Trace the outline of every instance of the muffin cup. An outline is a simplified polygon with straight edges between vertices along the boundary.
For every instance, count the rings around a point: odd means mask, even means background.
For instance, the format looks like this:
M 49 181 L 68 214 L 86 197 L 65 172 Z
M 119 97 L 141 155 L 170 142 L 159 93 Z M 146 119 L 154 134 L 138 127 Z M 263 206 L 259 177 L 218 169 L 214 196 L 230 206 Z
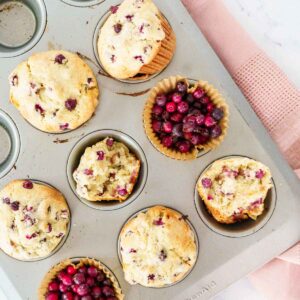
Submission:
M 161 71 L 168 65 L 172 58 L 174 54 L 176 46 L 176 37 L 174 32 L 166 18 L 165 18 L 161 13 L 160 18 L 163 29 L 165 33 L 165 39 L 162 41 L 161 46 L 156 56 L 155 57 L 149 64 L 145 65 L 140 69 L 139 73 L 147 75 L 151 75 L 157 73 Z
M 40 285 L 38 292 L 38 300 L 45 300 L 45 295 L 47 294 L 48 288 L 49 283 L 57 276 L 60 271 L 64 269 L 69 265 L 73 266 L 77 269 L 82 266 L 88 264 L 86 265 L 94 266 L 103 271 L 107 277 L 111 280 L 118 300 L 123 300 L 124 296 L 117 280 L 109 269 L 99 261 L 92 258 L 85 257 L 81 258 L 67 259 L 57 264 L 51 268 L 45 276 Z M 76 263 L 77 260 L 80 263 Z
M 228 106 L 225 100 L 217 90 L 211 85 L 208 82 L 199 80 L 193 86 L 188 88 L 188 92 L 193 92 L 197 87 L 201 87 L 207 94 L 211 99 L 211 100 L 217 107 L 222 108 L 224 112 L 224 116 L 219 123 L 222 130 L 222 134 L 218 137 L 210 140 L 206 143 L 202 145 L 198 145 L 193 148 L 190 152 L 186 153 L 182 153 L 177 150 L 168 148 L 164 146 L 152 128 L 152 109 L 155 103 L 155 99 L 157 95 L 163 93 L 167 93 L 172 90 L 175 90 L 177 81 L 185 81 L 189 86 L 189 83 L 187 79 L 178 75 L 170 77 L 159 82 L 156 86 L 151 89 L 149 97 L 145 105 L 144 110 L 143 116 L 144 128 L 147 135 L 149 139 L 156 149 L 165 155 L 171 158 L 181 160 L 186 160 L 195 159 L 197 156 L 199 151 L 208 151 L 214 149 L 223 141 L 228 129 L 229 115 L 229 111 Z

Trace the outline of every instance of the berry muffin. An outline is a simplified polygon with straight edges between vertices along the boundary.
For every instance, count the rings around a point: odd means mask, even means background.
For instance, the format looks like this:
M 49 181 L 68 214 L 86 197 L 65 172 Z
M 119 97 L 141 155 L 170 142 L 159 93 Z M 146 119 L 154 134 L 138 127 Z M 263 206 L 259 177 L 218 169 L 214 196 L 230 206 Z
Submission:
M 10 85 L 10 100 L 19 111 L 24 118 L 35 127 L 43 131 L 51 133 L 59 133 L 77 128 L 91 118 L 95 110 L 98 103 L 98 87 L 96 79 L 90 67 L 77 55 L 66 51 L 56 50 L 34 54 L 15 68 L 9 77 Z
M 150 95 L 145 105 L 143 118 L 145 131 L 152 144 L 161 152 L 167 156 L 176 159 L 184 160 L 193 159 L 197 157 L 199 151 L 214 149 L 222 142 L 227 131 L 228 123 L 228 106 L 218 91 L 206 82 L 202 81 L 191 83 L 185 78 L 178 76 L 173 76 L 160 82 L 151 90 Z
M 156 206 L 148 209 L 146 212 L 141 212 L 135 217 L 127 222 L 122 229 L 120 234 L 119 241 L 120 253 L 123 270 L 125 274 L 125 279 L 131 284 L 140 284 L 147 287 L 163 287 L 177 282 L 183 279 L 192 269 L 197 259 L 197 247 L 195 235 L 185 217 L 173 210 L 162 206 Z
M 249 218 L 255 220 L 264 212 L 264 201 L 267 195 L 268 191 L 272 187 L 271 174 L 269 168 L 264 165 L 260 162 L 244 157 L 232 157 L 234 158 L 223 159 L 215 161 L 208 169 L 203 172 L 197 184 L 197 188 L 200 196 L 204 202 L 208 210 L 218 222 L 229 224 L 248 219 Z
M 110 270 L 97 260 L 89 258 L 80 258 L 76 259 L 68 259 L 52 267 L 43 279 L 38 292 L 38 300 L 50 300 L 71 299 L 75 300 L 84 299 L 119 300 L 123 300 L 124 298 L 118 282 Z
M 174 33 L 168 22 L 163 16 L 151 0 L 124 0 L 120 5 L 111 7 L 111 13 L 100 30 L 98 40 L 98 54 L 102 65 L 106 71 L 113 77 L 119 79 L 140 78 L 157 73 L 166 67 L 172 58 L 176 45 L 176 38 Z
M 63 238 L 67 233 L 70 220 L 70 214 L 68 206 L 63 195 L 54 188 L 27 180 L 14 180 L 5 186 L 0 192 L 0 229 L 1 233 L 0 243 L 0 247 L 5 253 L 14 258 L 21 260 L 27 260 L 40 259 L 46 257 L 54 251 Z
M 138 177 L 140 168 L 140 161 L 129 150 L 123 143 L 117 141 L 110 137 L 105 138 L 105 139 L 86 149 L 80 160 L 79 165 L 72 175 L 76 183 L 76 190 L 79 196 L 90 201 L 113 201 L 111 200 L 124 201 L 130 196 Z

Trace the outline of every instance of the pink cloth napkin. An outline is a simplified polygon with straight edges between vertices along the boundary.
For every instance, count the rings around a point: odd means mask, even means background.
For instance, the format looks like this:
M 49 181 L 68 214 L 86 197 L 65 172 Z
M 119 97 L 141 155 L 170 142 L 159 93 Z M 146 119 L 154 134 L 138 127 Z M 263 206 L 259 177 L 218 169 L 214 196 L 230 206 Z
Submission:
M 266 127 L 287 160 L 300 178 L 300 93 L 287 77 L 271 59 L 261 50 L 228 11 L 221 0 L 181 0 L 227 69 Z M 297 245 L 269 263 L 259 270 L 250 275 L 252 282 L 269 299 L 289 299 L 300 299 L 300 241 Z

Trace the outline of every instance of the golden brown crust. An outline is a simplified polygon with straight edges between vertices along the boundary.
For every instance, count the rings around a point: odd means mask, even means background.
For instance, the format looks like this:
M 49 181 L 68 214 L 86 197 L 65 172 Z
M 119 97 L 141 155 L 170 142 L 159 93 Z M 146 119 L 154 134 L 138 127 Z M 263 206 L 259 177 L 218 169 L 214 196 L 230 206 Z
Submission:
M 20 112 L 23 117 L 31 124 L 35 127 L 45 132 L 56 133 L 60 133 L 66 130 L 73 130 L 80 126 L 91 118 L 98 104 L 98 99 L 99 93 L 97 81 L 91 69 L 77 54 L 61 50 L 53 50 L 34 54 L 25 61 L 19 64 L 12 72 L 9 77 L 10 83 L 10 101 Z M 77 105 L 73 108 L 67 108 L 65 102 L 70 99 L 75 100 Z M 64 58 L 61 63 L 57 63 L 56 58 L 60 55 Z
M 155 148 L 162 153 L 167 156 L 174 159 L 181 160 L 188 160 L 195 159 L 197 156 L 199 151 L 202 150 L 206 151 L 214 149 L 219 146 L 224 139 L 226 135 L 228 129 L 229 117 L 229 109 L 227 104 L 225 100 L 217 90 L 211 85 L 204 81 L 199 80 L 195 83 L 194 87 L 189 89 L 189 92 L 191 92 L 200 86 L 207 94 L 211 99 L 212 102 L 218 107 L 222 108 L 224 112 L 224 116 L 220 122 L 220 126 L 222 130 L 222 134 L 218 137 L 210 140 L 205 144 L 193 147 L 191 151 L 187 153 L 182 153 L 174 149 L 171 149 L 164 146 L 161 141 L 153 130 L 152 125 L 152 109 L 155 103 L 155 99 L 158 94 L 166 93 L 175 89 L 177 81 L 184 81 L 188 83 L 187 79 L 178 75 L 170 77 L 159 82 L 156 86 L 151 89 L 148 99 L 144 107 L 143 118 L 144 128 L 147 135 L 149 139 Z
M 78 263 L 74 263 L 71 259 L 67 259 L 53 266 L 44 277 L 42 281 L 38 290 L 38 299 L 41 300 L 45 300 L 45 298 L 48 288 L 49 283 L 57 276 L 59 272 L 66 268 L 69 264 L 75 267 L 76 269 L 84 265 L 94 266 L 103 271 L 107 277 L 108 278 L 112 281 L 116 296 L 118 300 L 122 300 L 124 299 L 124 295 L 117 280 L 110 270 L 109 270 L 99 261 L 95 259 L 91 258 L 81 258 Z

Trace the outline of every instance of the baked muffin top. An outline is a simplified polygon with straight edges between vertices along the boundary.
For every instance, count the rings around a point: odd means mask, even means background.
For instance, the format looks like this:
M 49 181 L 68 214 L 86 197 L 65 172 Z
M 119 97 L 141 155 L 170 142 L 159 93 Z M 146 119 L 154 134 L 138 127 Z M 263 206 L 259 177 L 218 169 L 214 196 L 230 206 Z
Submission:
M 131 284 L 139 284 L 149 287 L 162 287 L 176 282 L 182 279 L 191 269 L 196 262 L 197 254 L 196 238 L 194 233 L 185 219 L 181 214 L 171 209 L 160 206 L 155 206 L 144 212 L 139 213 L 136 217 L 128 221 L 120 233 L 120 250 L 125 279 Z
M 98 42 L 98 52 L 100 60 L 105 70 L 112 76 L 116 78 L 123 79 L 133 77 L 138 73 L 142 66 L 150 63 L 154 58 L 160 49 L 162 40 L 166 37 L 160 19 L 160 13 L 158 9 L 151 0 L 125 0 L 118 6 L 111 8 L 112 12 L 100 30 Z
M 234 158 L 223 159 L 215 161 L 201 176 L 198 182 L 197 187 L 200 195 L 212 213 L 219 221 L 227 223 L 233 223 L 248 216 L 254 219 L 264 211 L 264 200 L 268 191 L 272 186 L 270 169 L 260 162 L 244 157 L 232 157 Z
M 86 149 L 80 160 L 79 165 L 73 174 L 74 179 L 76 182 L 76 190 L 79 196 L 87 200 L 94 201 L 102 201 L 117 200 L 122 201 L 126 200 L 132 191 L 139 174 L 140 166 L 140 162 L 135 155 L 130 152 L 126 145 L 113 139 L 110 137 L 105 138 L 105 139 Z
M 61 241 L 64 236 L 67 232 L 68 224 L 70 220 L 70 213 L 66 202 L 62 194 L 53 188 L 27 180 L 14 180 L 5 186 L 0 192 L 0 248 L 7 254 L 17 259 L 24 260 L 28 260 L 45 257 L 51 253 Z
M 28 60 L 21 63 L 13 70 L 9 77 L 10 85 L 10 100 L 16 107 L 27 121 L 40 130 L 48 132 L 57 133 L 67 130 L 75 129 L 91 118 L 98 103 L 98 88 L 96 79 L 90 67 L 76 54 L 65 51 L 57 50 L 33 54 Z

